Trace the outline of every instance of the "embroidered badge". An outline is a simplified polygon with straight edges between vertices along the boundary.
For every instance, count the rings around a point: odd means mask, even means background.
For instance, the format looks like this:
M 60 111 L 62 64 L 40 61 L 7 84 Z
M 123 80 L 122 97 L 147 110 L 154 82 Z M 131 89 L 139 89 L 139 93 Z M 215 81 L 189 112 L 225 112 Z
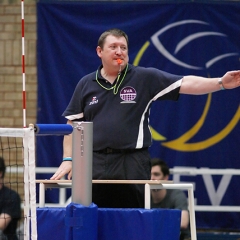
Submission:
M 94 96 L 89 104 L 90 105 L 97 104 L 98 102 L 98 100 L 96 96 Z
M 124 101 L 122 102 L 120 103 L 135 103 L 134 99 L 135 99 L 137 95 L 136 91 L 133 87 L 127 86 L 125 87 L 122 89 L 121 88 L 120 94 L 120 98 Z

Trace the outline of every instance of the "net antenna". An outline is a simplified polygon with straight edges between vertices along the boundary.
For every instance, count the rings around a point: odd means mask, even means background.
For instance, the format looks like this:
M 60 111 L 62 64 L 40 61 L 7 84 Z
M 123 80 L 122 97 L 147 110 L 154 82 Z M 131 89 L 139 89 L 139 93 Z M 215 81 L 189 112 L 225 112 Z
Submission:
M 21 0 L 21 15 L 22 19 L 21 23 L 22 29 L 22 89 L 23 89 L 22 93 L 23 111 L 23 127 L 26 128 L 26 95 L 25 78 L 25 49 L 24 44 L 25 46 L 24 33 L 24 0 Z

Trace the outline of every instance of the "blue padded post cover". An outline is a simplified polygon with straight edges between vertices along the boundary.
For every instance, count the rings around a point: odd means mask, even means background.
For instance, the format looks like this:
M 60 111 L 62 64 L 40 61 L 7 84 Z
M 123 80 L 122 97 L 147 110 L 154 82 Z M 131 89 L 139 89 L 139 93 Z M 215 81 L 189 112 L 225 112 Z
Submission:
M 38 234 L 38 239 L 41 240 L 154 240 L 158 239 L 165 240 L 179 240 L 181 211 L 180 210 L 160 209 L 116 209 L 98 208 L 93 204 L 88 207 L 73 203 L 64 208 L 37 208 Z
M 100 208 L 98 212 L 98 240 L 154 240 L 158 239 L 165 240 L 179 240 L 181 211 L 176 209 L 149 209 L 151 210 L 143 209 L 108 209 Z
M 71 203 L 66 207 L 65 226 L 66 229 L 65 234 L 65 239 L 73 240 L 78 239 L 82 239 L 97 240 L 98 216 L 98 207 L 94 203 L 90 204 L 91 205 L 87 207 L 80 204 L 72 203 Z
M 66 214 L 66 209 L 64 208 L 59 208 L 57 207 L 53 208 L 45 207 L 43 208 L 37 208 L 37 223 L 38 239 L 41 240 L 65 240 L 64 237 L 66 229 L 65 230 L 64 221 L 64 217 Z

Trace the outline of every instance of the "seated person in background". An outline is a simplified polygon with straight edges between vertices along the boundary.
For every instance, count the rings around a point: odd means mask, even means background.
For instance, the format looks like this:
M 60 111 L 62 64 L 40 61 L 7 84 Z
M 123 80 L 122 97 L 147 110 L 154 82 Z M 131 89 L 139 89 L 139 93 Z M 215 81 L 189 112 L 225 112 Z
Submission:
M 180 240 L 186 239 L 190 239 L 189 228 L 189 221 L 188 202 L 185 194 L 182 190 L 176 189 L 155 189 L 151 191 L 151 208 L 159 208 L 178 209 L 182 210 L 181 215 L 181 227 Z M 164 161 L 157 158 L 153 158 L 151 162 L 151 180 L 168 180 L 170 172 L 169 173 L 169 168 L 167 165 Z
M 4 185 L 4 177 L 6 168 L 3 157 L 0 157 L 0 239 L 3 240 L 16 240 L 18 239 L 16 234 L 17 224 L 21 216 L 21 201 L 20 197 L 17 192 L 11 189 Z

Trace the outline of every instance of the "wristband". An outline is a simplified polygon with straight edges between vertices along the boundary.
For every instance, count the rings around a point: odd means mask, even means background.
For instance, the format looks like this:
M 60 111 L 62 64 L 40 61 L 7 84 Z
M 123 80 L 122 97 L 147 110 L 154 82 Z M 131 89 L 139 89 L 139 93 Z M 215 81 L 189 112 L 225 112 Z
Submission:
M 72 161 L 72 157 L 66 157 L 62 159 L 64 160 L 62 161 Z
M 222 78 L 220 78 L 219 77 L 218 82 L 220 86 L 221 90 L 225 90 L 225 89 L 222 82 Z

